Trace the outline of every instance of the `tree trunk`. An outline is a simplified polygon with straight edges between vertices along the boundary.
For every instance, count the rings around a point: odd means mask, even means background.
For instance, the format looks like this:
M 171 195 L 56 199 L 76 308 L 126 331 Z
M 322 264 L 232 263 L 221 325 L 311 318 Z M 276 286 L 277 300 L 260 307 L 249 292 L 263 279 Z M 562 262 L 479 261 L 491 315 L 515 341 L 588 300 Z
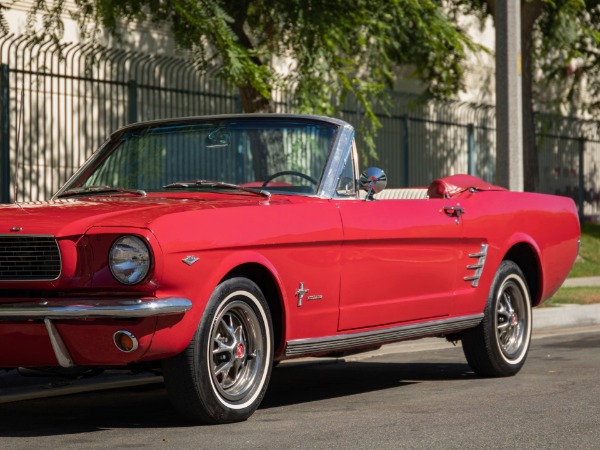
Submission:
M 272 113 L 276 111 L 273 103 L 271 100 L 264 97 L 250 85 L 246 85 L 244 86 L 238 86 L 238 90 L 240 97 L 241 104 L 243 112 L 248 113 Z

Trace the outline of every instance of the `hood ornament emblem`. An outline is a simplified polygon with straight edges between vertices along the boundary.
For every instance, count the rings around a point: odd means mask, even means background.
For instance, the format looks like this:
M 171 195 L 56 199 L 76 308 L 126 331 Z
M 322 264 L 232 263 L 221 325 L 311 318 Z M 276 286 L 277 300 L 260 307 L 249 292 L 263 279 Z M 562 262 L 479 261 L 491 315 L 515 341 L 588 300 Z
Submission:
M 200 258 L 191 255 L 181 260 L 183 262 L 189 266 L 190 266 L 197 262 Z
M 15 226 L 11 227 L 10 231 L 13 232 L 18 232 L 22 231 L 22 227 L 18 226 Z

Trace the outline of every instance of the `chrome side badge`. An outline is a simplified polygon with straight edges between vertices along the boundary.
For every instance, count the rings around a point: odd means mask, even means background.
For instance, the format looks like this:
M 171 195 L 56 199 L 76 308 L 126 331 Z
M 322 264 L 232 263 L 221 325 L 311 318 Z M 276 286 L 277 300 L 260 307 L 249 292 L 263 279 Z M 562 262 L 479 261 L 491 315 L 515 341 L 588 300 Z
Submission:
M 299 289 L 296 290 L 295 295 L 298 298 L 298 302 L 297 306 L 300 307 L 303 305 L 303 301 L 304 297 L 310 290 L 311 289 L 305 289 L 304 284 L 304 282 L 300 282 L 300 284 Z M 321 300 L 323 297 L 323 295 L 313 295 L 306 297 L 307 302 L 308 301 Z
M 300 307 L 302 306 L 302 302 L 304 297 L 310 290 L 311 289 L 305 289 L 304 286 L 304 282 L 300 282 L 300 284 L 299 289 L 297 289 L 295 294 L 298 298 L 298 302 L 297 306 Z
M 190 255 L 183 259 L 182 258 L 182 262 L 183 262 L 189 266 L 190 266 L 197 262 L 200 258 L 193 256 Z

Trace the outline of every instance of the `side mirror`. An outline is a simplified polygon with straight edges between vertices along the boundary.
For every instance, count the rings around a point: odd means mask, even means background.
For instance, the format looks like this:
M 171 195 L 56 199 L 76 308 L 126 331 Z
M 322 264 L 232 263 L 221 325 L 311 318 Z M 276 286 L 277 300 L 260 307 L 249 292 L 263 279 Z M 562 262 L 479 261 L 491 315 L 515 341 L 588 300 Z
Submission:
M 361 188 L 367 192 L 366 200 L 370 201 L 374 199 L 373 195 L 380 192 L 386 188 L 387 182 L 387 177 L 384 171 L 380 169 L 375 167 L 371 167 L 362 172 L 359 179 L 359 183 Z

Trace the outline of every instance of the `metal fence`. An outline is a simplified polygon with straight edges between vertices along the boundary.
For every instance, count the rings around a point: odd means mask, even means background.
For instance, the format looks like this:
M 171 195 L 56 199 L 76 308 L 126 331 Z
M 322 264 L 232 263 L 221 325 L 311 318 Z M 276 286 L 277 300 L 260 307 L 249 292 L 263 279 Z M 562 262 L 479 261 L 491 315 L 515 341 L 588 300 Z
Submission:
M 369 165 L 379 165 L 386 170 L 390 185 L 395 187 L 428 186 L 434 179 L 447 175 L 458 173 L 467 173 L 478 176 L 488 181 L 493 181 L 495 172 L 495 109 L 490 106 L 455 102 L 429 101 L 423 104 L 416 95 L 392 93 L 392 106 L 387 112 L 379 111 L 378 116 L 383 125 L 376 140 L 378 159 L 370 158 Z M 359 117 L 349 118 L 351 122 L 359 122 Z
M 540 192 L 567 196 L 573 198 L 578 204 L 581 216 L 587 216 L 596 219 L 600 213 L 600 122 L 594 121 L 588 121 L 549 115 L 538 116 L 537 137 L 539 160 L 540 182 L 538 188 Z
M 172 55 L 150 55 L 133 51 L 100 47 L 90 44 L 65 43 L 59 47 L 50 41 L 38 41 L 30 37 L 10 34 L 0 39 L 0 202 L 43 200 L 49 198 L 107 137 L 116 128 L 135 121 L 170 117 L 242 112 L 238 96 L 216 76 L 197 67 L 190 58 Z M 493 182 L 495 170 L 495 110 L 493 106 L 441 101 L 419 102 L 414 95 L 394 93 L 388 109 L 376 111 L 383 125 L 376 140 L 377 160 L 370 158 L 368 164 L 383 167 L 388 175 L 390 187 L 425 186 L 437 177 L 457 173 L 469 173 Z M 600 214 L 600 123 L 548 115 L 537 115 L 538 151 L 540 164 L 539 191 L 570 196 L 579 202 L 581 214 L 592 216 Z M 358 106 L 349 103 L 339 115 L 359 129 L 365 119 Z M 279 109 L 288 112 L 294 107 L 280 91 Z

